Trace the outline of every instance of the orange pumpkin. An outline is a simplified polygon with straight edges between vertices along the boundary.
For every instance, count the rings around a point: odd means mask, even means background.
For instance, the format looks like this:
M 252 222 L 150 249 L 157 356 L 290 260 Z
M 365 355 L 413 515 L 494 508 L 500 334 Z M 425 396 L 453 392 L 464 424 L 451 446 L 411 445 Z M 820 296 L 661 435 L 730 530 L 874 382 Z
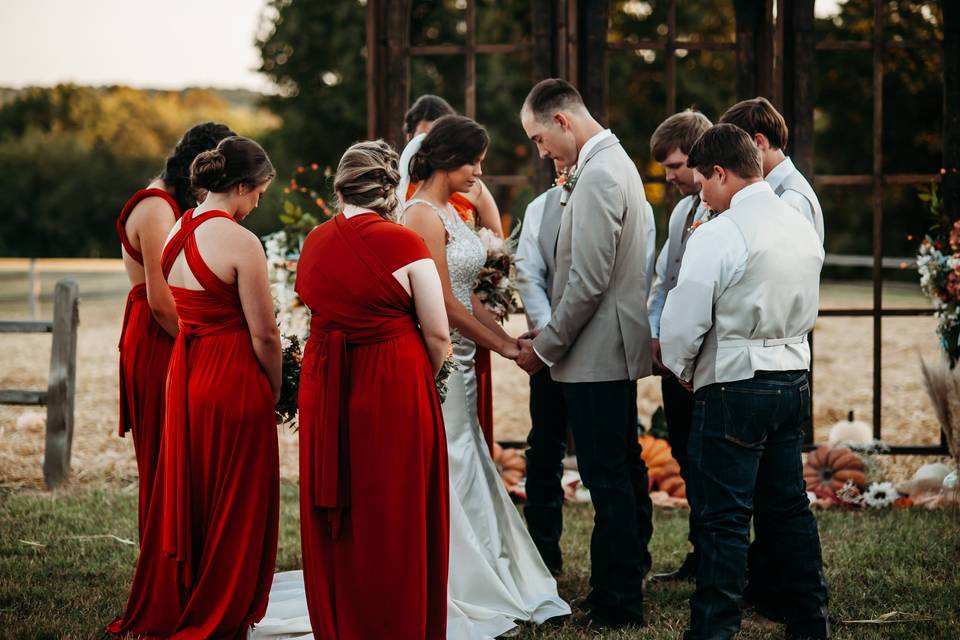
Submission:
M 804 466 L 804 478 L 807 490 L 826 489 L 834 493 L 843 487 L 848 480 L 861 489 L 867 485 L 864 463 L 853 451 L 845 447 L 832 448 L 822 445 L 808 454 L 807 462 Z
M 672 449 L 666 440 L 646 434 L 639 438 L 639 442 L 642 448 L 641 457 L 647 467 L 650 480 L 652 485 L 660 490 L 665 491 L 673 497 L 685 497 L 685 484 L 680 475 L 680 469 L 679 465 L 672 455 Z
M 502 447 L 498 444 L 494 442 L 493 454 L 493 458 L 499 473 L 504 484 L 508 491 L 515 489 L 525 475 L 525 459 L 519 449 L 507 449 Z

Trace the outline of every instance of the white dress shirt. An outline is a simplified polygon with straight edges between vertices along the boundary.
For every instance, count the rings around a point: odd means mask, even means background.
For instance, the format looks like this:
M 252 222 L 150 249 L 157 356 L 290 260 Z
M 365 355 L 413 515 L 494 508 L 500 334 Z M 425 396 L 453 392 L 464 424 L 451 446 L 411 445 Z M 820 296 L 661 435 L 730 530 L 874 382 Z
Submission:
M 528 205 L 524 216 L 516 252 L 518 281 L 517 286 L 526 315 L 529 329 L 542 329 L 551 319 L 551 305 L 548 292 L 546 291 L 547 267 L 540 250 L 538 240 L 547 192 L 544 192 Z
M 664 365 L 685 382 L 693 379 L 694 367 L 704 336 L 713 324 L 713 307 L 720 295 L 743 276 L 748 257 L 748 248 L 736 224 L 721 215 L 697 227 L 688 239 L 676 288 L 666 298 L 662 314 L 668 321 L 665 325 L 682 332 L 682 338 L 661 341 Z M 731 209 L 744 199 L 757 192 L 771 189 L 767 183 L 761 181 L 743 188 L 732 197 L 730 205 Z
M 815 213 L 809 201 L 801 194 L 792 190 L 787 190 L 780 197 L 782 201 L 789 205 L 803 215 L 816 228 Z M 776 190 L 788 175 L 792 174 L 796 170 L 794 165 L 789 157 L 785 157 L 785 159 L 770 171 L 764 179 L 770 185 L 771 189 Z
M 651 336 L 659 339 L 661 316 L 668 292 L 666 287 L 667 267 L 670 239 L 669 234 L 656 259 L 655 267 L 650 271 L 656 275 L 649 290 L 648 305 L 648 314 L 651 330 Z M 668 231 L 670 227 L 669 220 L 678 215 L 683 217 L 685 227 L 685 220 L 691 206 L 690 197 L 685 197 L 678 202 L 668 219 Z M 701 199 L 693 218 L 695 222 L 709 215 L 710 211 L 705 202 Z M 655 232 L 651 235 L 655 236 Z

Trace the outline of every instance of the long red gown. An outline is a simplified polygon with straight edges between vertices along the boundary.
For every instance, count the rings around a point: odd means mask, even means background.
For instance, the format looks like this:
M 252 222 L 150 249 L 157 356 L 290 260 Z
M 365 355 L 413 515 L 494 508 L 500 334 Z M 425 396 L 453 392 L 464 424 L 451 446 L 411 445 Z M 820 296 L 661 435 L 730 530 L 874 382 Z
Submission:
M 310 337 L 306 345 L 299 388 L 300 488 L 303 566 L 306 596 L 314 637 L 325 640 L 444 640 L 446 625 L 449 493 L 446 444 L 441 411 L 427 351 L 416 322 L 412 298 L 391 273 L 402 266 L 431 256 L 423 241 L 414 233 L 373 213 L 346 218 L 342 214 L 313 231 L 306 240 L 298 263 L 296 291 L 312 312 Z
M 492 400 L 492 370 L 491 353 L 487 348 L 477 345 L 475 352 L 475 372 L 477 379 L 477 394 L 478 416 L 484 439 L 492 456 L 494 440 L 493 409 Z M 472 226 L 477 226 L 477 213 L 475 205 L 468 199 L 460 193 L 454 193 L 448 202 L 465 222 Z M 410 183 L 407 190 L 406 199 L 411 199 L 420 183 Z
M 203 291 L 171 287 L 180 319 L 180 332 L 176 340 L 168 371 L 164 433 L 154 494 L 126 612 L 107 629 L 137 637 L 191 639 L 214 638 L 246 638 L 248 627 L 264 616 L 275 566 L 279 510 L 279 462 L 275 416 L 270 384 L 255 355 L 241 307 L 237 286 L 224 283 L 205 264 L 192 234 L 201 223 L 216 217 L 230 217 L 224 212 L 207 212 L 194 219 L 190 210 L 184 216 L 181 229 L 168 242 L 161 261 L 166 276 L 181 251 Z
M 128 295 L 118 347 L 120 352 L 119 381 L 119 434 L 122 438 L 128 430 L 132 433 L 139 478 L 138 530 L 142 539 L 159 453 L 164 411 L 164 391 L 167 369 L 174 340 L 155 319 L 147 300 L 146 285 L 141 283 L 132 287 Z M 172 209 L 176 218 L 181 217 L 177 204 L 171 195 L 160 189 L 143 189 L 136 192 L 123 207 L 116 224 L 120 240 L 128 255 L 143 266 L 143 255 L 132 245 L 126 233 L 125 224 L 136 205 L 148 198 L 159 197 L 165 200 Z

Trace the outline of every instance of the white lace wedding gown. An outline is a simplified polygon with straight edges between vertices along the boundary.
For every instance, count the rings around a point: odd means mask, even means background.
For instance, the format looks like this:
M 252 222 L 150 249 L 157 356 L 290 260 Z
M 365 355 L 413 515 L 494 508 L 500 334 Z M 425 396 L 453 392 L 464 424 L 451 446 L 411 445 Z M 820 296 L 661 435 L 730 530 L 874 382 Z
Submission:
M 556 583 L 540 557 L 498 474 L 482 435 L 477 412 L 477 385 L 473 362 L 475 345 L 461 336 L 453 354 L 460 367 L 449 377 L 447 398 L 442 407 L 447 439 L 450 481 L 450 531 L 447 639 L 452 640 L 489 640 L 512 630 L 518 621 L 541 623 L 550 618 L 570 614 L 570 606 L 558 596 Z M 252 633 L 254 638 L 312 638 L 303 589 L 302 571 L 276 574 L 266 616 Z M 459 301 L 471 310 L 471 292 L 478 273 L 485 262 L 485 249 L 476 234 L 452 211 L 443 211 L 422 200 L 411 200 L 407 206 L 420 201 L 436 210 L 448 232 L 447 259 L 452 288 Z

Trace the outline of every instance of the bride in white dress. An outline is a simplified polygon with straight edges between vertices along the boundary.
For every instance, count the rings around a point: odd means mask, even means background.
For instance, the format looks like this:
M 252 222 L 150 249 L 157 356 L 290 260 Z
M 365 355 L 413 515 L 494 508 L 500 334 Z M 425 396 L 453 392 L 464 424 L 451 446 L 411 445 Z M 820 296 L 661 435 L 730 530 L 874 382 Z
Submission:
M 437 120 L 412 162 L 414 180 L 422 183 L 414 198 L 406 203 L 406 225 L 423 236 L 437 263 L 445 291 L 451 328 L 461 333 L 453 353 L 459 369 L 448 378 L 446 400 L 442 406 L 447 440 L 450 481 L 450 529 L 447 639 L 452 640 L 487 640 L 511 632 L 519 621 L 539 624 L 553 617 L 570 615 L 570 606 L 558 596 L 556 582 L 544 564 L 502 482 L 483 438 L 477 412 L 477 384 L 474 367 L 475 340 L 508 358 L 516 358 L 516 343 L 473 299 L 472 288 L 487 255 L 480 240 L 447 203 L 454 191 L 466 191 L 480 175 L 480 163 L 487 147 L 487 133 L 473 121 L 456 115 Z M 298 635 L 310 630 L 303 590 L 302 572 L 289 572 L 276 575 L 266 616 L 253 632 L 253 637 L 311 637 Z

